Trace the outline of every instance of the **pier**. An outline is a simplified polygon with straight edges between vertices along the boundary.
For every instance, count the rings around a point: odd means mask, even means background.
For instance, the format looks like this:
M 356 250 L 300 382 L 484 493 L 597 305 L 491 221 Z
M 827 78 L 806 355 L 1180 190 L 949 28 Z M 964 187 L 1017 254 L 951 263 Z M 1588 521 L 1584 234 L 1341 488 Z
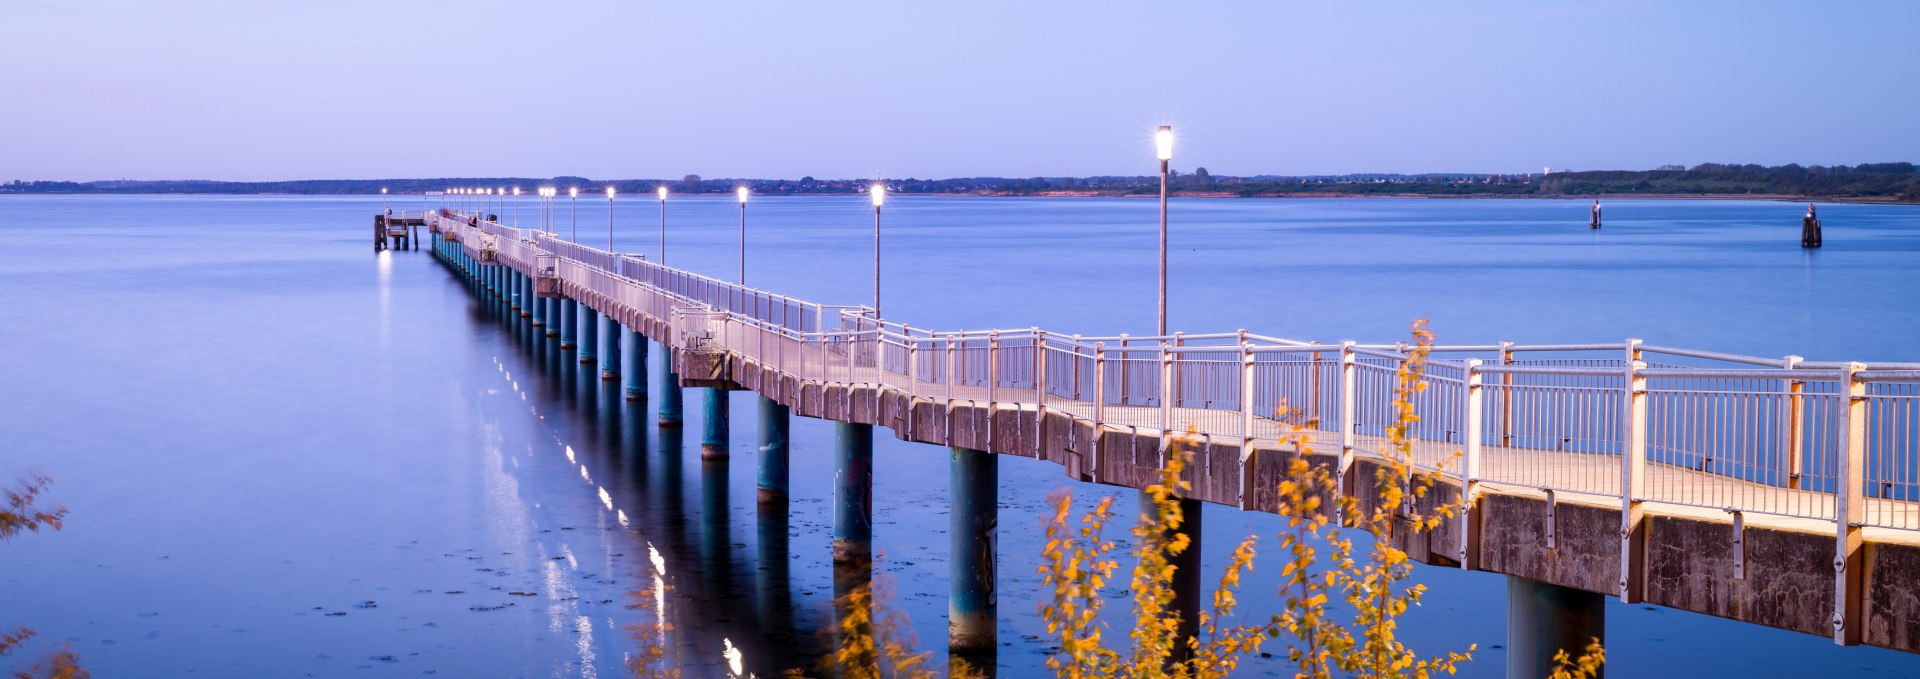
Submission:
M 444 209 L 424 216 L 434 256 L 585 362 L 597 360 L 630 400 L 656 402 L 659 427 L 678 427 L 683 387 L 700 389 L 703 470 L 727 468 L 727 398 L 739 390 L 759 399 L 758 493 L 762 512 L 784 522 L 791 415 L 836 420 L 833 560 L 855 571 L 871 563 L 873 431 L 950 449 L 953 557 L 948 643 L 958 653 L 992 653 L 997 482 L 993 454 L 1054 461 L 1068 480 L 1132 488 L 1150 485 L 1175 439 L 1193 431 L 1189 501 L 1245 511 L 1274 511 L 1286 462 L 1298 454 L 1338 472 L 1345 491 L 1363 502 L 1386 454 L 1395 372 L 1411 358 L 1405 344 L 1307 341 L 1235 331 L 1146 337 L 1070 335 L 1037 328 L 942 332 L 879 317 L 870 307 L 825 305 L 747 287 Z M 1541 654 L 1580 647 L 1604 626 L 1602 598 L 1608 596 L 1909 652 L 1920 648 L 1920 472 L 1920 363 L 1870 364 L 1737 355 L 1628 340 L 1584 344 L 1435 346 L 1424 374 L 1431 386 L 1416 398 L 1413 464 L 1436 483 L 1431 503 L 1463 502 L 1467 511 L 1403 546 L 1418 562 L 1509 576 L 1510 670 L 1532 673 Z M 662 352 L 665 375 L 649 390 L 644 358 L 650 341 Z M 1312 425 L 1315 440 L 1302 450 L 1282 442 L 1297 424 Z M 1180 607 L 1200 604 L 1183 590 Z

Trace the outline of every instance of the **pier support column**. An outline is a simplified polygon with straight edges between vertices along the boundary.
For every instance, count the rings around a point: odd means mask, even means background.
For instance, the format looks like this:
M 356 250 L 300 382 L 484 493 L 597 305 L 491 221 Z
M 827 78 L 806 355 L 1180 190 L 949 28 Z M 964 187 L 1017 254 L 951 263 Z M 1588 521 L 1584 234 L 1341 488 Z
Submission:
M 545 336 L 550 337 L 559 337 L 563 323 L 560 316 L 561 300 L 557 298 L 542 298 L 545 311 L 546 327 Z
M 520 313 L 521 318 L 529 318 L 533 313 L 538 301 L 537 297 L 534 292 L 533 282 L 531 277 L 521 274 L 519 278 L 521 286 L 521 293 L 522 303 Z
M 675 369 L 673 352 L 668 348 L 663 346 L 663 377 L 660 389 L 660 404 L 658 414 L 658 424 L 665 427 L 679 427 L 682 423 L 682 404 L 683 392 L 678 383 L 678 377 Z
M 646 369 L 648 341 L 646 337 L 635 331 L 621 329 L 625 336 L 620 345 L 620 372 L 623 382 L 625 398 L 630 401 L 645 400 L 647 393 L 647 380 Z
M 601 376 L 603 380 L 612 380 L 617 378 L 624 367 L 619 359 L 622 355 L 622 328 L 611 316 L 601 315 L 598 333 L 600 340 L 600 349 L 598 353 L 602 370 Z
M 998 491 L 997 459 L 991 452 L 953 447 L 950 451 L 950 556 L 949 653 L 964 656 L 990 655 L 995 651 L 997 627 L 996 562 Z
M 585 303 L 576 303 L 578 311 L 578 316 L 576 320 L 578 327 L 577 341 L 579 362 L 583 364 L 591 364 L 596 362 L 598 351 L 598 341 L 599 313 Z
M 560 345 L 563 350 L 575 348 L 578 329 L 579 306 L 576 301 L 570 298 L 562 298 L 560 302 Z
M 759 448 L 757 486 L 757 499 L 762 505 L 777 504 L 784 506 L 788 496 L 789 480 L 789 435 L 790 413 L 788 406 L 761 395 L 758 399 L 759 411 Z
M 872 509 L 871 505 L 873 425 L 837 421 L 835 452 L 835 503 L 833 537 L 833 558 L 836 563 L 854 564 L 871 563 Z
M 729 456 L 729 393 L 726 389 L 716 388 L 703 389 L 703 431 L 701 453 L 703 459 L 721 459 Z
M 1198 633 L 1199 614 L 1202 606 L 1201 586 L 1202 582 L 1201 561 L 1202 533 L 1201 528 L 1202 502 L 1195 499 L 1176 499 L 1182 517 L 1181 526 L 1169 535 L 1187 535 L 1189 546 L 1178 555 L 1169 555 L 1168 564 L 1174 568 L 1171 585 L 1173 598 L 1169 609 L 1178 614 L 1181 620 L 1175 637 L 1176 643 L 1173 660 L 1185 660 L 1191 655 L 1184 642 Z M 1139 494 L 1141 512 L 1156 511 L 1151 495 L 1142 489 Z
M 1605 595 L 1551 584 L 1516 576 L 1508 576 L 1507 677 L 1547 677 L 1555 667 L 1554 654 L 1565 649 L 1571 657 L 1579 657 L 1592 639 L 1597 638 L 1604 642 Z
M 537 328 L 545 328 L 548 320 L 547 313 L 547 298 L 533 297 L 529 305 L 532 313 L 532 325 Z

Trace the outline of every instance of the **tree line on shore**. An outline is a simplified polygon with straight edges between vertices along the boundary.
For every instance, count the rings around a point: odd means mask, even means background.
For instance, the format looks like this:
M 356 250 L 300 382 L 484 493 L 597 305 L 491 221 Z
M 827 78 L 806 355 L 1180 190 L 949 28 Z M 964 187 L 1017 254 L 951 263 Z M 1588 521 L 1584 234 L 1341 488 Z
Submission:
M 1537 175 L 1449 173 L 1294 176 L 1231 176 L 1210 174 L 1203 166 L 1188 173 L 1170 172 L 1169 190 L 1176 194 L 1253 197 L 1300 195 L 1557 197 L 1603 195 L 1786 195 L 1813 198 L 1856 198 L 1920 202 L 1920 170 L 1911 161 L 1854 165 L 1820 166 L 1705 163 L 1691 167 L 1671 165 L 1649 170 L 1568 171 Z M 367 195 L 386 190 L 394 194 L 415 195 L 460 187 L 518 187 L 529 197 L 538 186 L 575 187 L 598 196 L 608 186 L 624 194 L 650 194 L 663 185 L 676 194 L 729 194 L 742 185 L 761 195 L 864 194 L 872 179 L 708 179 L 688 174 L 680 179 L 599 180 L 570 176 L 548 178 L 502 177 L 244 182 L 202 180 L 16 181 L 0 185 L 0 193 L 276 194 Z M 1158 175 L 1077 177 L 885 179 L 890 192 L 911 194 L 1031 196 L 1046 195 L 1134 195 L 1158 193 Z

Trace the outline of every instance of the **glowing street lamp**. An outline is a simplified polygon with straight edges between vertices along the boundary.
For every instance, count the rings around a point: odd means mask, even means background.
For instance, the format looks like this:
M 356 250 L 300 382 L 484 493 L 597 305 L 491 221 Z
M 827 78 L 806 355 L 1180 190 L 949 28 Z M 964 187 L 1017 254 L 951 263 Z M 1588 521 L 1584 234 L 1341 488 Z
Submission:
M 749 194 L 748 187 L 741 186 L 735 191 L 740 205 L 740 258 L 738 283 L 744 286 L 745 258 L 746 236 L 746 206 Z
M 571 233 L 570 240 L 577 243 L 577 205 L 578 187 L 570 187 L 570 227 Z
M 880 302 L 881 280 L 880 276 L 881 258 L 881 209 L 885 200 L 886 190 L 884 185 L 877 182 L 870 186 L 871 201 L 874 209 L 873 297 L 874 316 L 877 323 L 880 317 Z
M 1167 319 L 1168 228 L 1168 175 L 1174 140 L 1171 126 L 1161 125 L 1155 136 L 1157 155 L 1160 165 L 1159 238 L 1158 314 L 1157 335 L 1164 337 L 1168 334 Z
M 390 208 L 387 201 L 386 197 L 388 193 L 388 189 L 385 187 L 381 187 L 381 193 L 383 197 L 383 210 L 390 212 Z
M 616 190 L 614 186 L 607 186 L 606 192 L 609 203 L 608 230 L 608 243 L 607 252 L 613 252 L 613 244 L 614 202 Z
M 515 198 L 514 203 L 513 222 L 516 229 L 518 228 L 518 212 L 520 204 L 521 188 L 516 185 L 513 189 L 513 194 Z
M 666 186 L 662 185 L 657 188 L 657 192 L 660 204 L 660 264 L 665 266 L 666 236 L 666 204 L 668 196 L 668 190 Z

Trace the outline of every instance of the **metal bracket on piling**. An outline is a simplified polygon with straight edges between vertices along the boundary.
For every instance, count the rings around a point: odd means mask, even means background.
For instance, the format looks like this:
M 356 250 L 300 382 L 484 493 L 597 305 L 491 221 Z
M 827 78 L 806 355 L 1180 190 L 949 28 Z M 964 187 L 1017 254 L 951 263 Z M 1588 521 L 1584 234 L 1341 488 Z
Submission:
M 1546 549 L 1557 549 L 1556 495 L 1553 489 L 1545 489 L 1545 507 L 1544 528 Z
M 1732 516 L 1732 537 L 1731 552 L 1733 563 L 1733 580 L 1745 580 L 1744 559 L 1744 512 L 1734 509 L 1727 510 Z

